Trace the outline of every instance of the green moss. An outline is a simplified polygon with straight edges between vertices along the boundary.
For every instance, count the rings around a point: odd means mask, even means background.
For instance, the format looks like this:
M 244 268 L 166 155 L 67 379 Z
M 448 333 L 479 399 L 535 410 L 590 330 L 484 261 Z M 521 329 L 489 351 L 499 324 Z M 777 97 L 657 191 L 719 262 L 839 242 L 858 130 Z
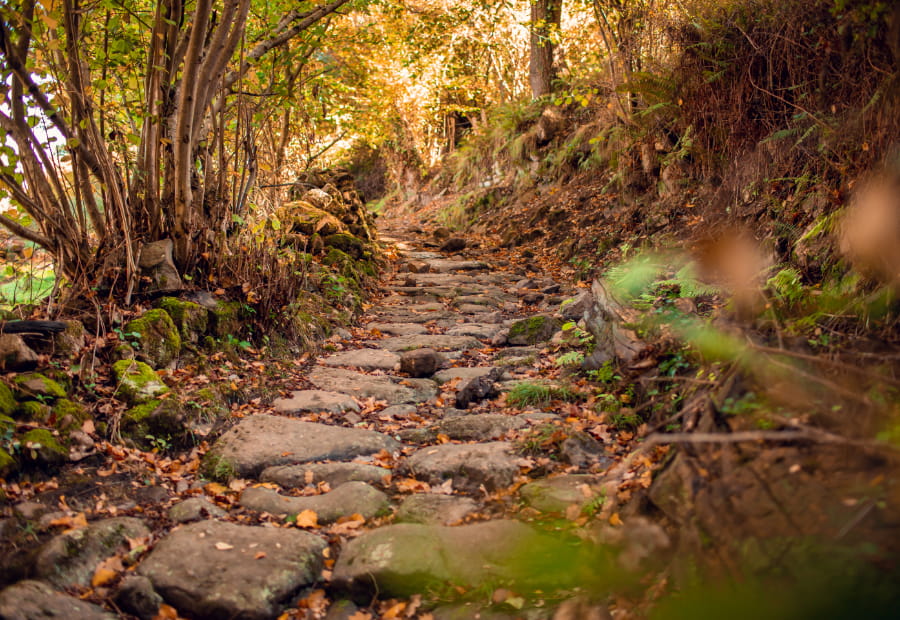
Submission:
M 237 336 L 241 331 L 240 311 L 241 307 L 240 303 L 236 302 L 217 301 L 215 309 L 211 310 L 209 315 L 210 323 L 210 332 L 217 338 L 222 338 L 228 335 Z
M 513 407 L 544 406 L 555 400 L 561 400 L 570 402 L 578 399 L 578 395 L 567 387 L 535 382 L 526 381 L 516 385 L 508 392 L 506 400 L 507 404 Z
M 9 416 L 13 414 L 17 408 L 17 404 L 12 391 L 4 382 L 0 382 L 0 414 Z
M 14 382 L 23 398 L 32 398 L 36 396 L 40 396 L 53 399 L 58 398 L 63 398 L 67 395 L 65 389 L 57 382 L 39 373 L 32 372 L 19 375 L 15 377 Z
M 142 362 L 133 360 L 121 360 L 113 364 L 113 370 L 117 383 L 116 396 L 120 396 L 133 405 L 143 403 L 153 399 L 158 396 L 170 390 L 163 384 L 158 375 L 150 366 Z
M 149 445 L 149 437 L 170 439 L 179 439 L 185 435 L 186 431 L 182 409 L 174 399 L 156 399 L 135 406 L 125 412 L 122 423 L 122 431 L 125 438 L 133 441 L 139 445 Z
M 0 475 L 5 475 L 17 469 L 17 461 L 5 450 L 0 447 Z
M 45 429 L 33 429 L 24 434 L 21 439 L 21 443 L 24 453 L 29 455 L 34 460 L 49 464 L 57 464 L 65 461 L 68 457 L 68 451 L 50 431 Z
M 214 452 L 208 452 L 205 456 L 202 465 L 202 469 L 203 475 L 211 480 L 226 482 L 236 476 L 236 470 L 234 464 L 226 458 Z
M 0 413 L 0 433 L 4 433 L 10 430 L 15 428 L 17 422 L 11 417 Z
M 371 249 L 367 243 L 361 239 L 353 235 L 346 233 L 337 233 L 325 237 L 323 241 L 326 247 L 339 250 L 357 259 L 369 258 L 372 254 Z
M 78 427 L 89 417 L 86 408 L 80 404 L 67 399 L 59 399 L 54 405 L 52 409 L 52 413 L 56 420 L 59 430 L 67 430 Z
M 123 328 L 125 334 L 138 334 L 139 351 L 138 356 L 148 363 L 157 368 L 166 367 L 176 359 L 181 349 L 181 338 L 177 327 L 169 314 L 160 307 L 146 312 L 142 316 L 127 323 Z
M 37 401 L 30 400 L 19 403 L 16 413 L 20 419 L 45 422 L 49 417 L 52 408 L 47 404 Z
M 522 345 L 529 345 L 548 340 L 558 328 L 559 324 L 553 319 L 544 315 L 535 315 L 516 322 L 511 325 L 508 337 L 509 344 Z
M 159 307 L 167 312 L 177 327 L 183 340 L 196 343 L 207 330 L 209 322 L 209 311 L 199 304 L 170 297 L 164 297 L 159 302 Z

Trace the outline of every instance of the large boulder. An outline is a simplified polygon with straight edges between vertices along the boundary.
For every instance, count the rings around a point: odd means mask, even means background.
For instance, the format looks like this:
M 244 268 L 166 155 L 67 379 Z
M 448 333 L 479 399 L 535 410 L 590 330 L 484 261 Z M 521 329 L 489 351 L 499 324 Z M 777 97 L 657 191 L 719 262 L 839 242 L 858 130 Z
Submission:
M 179 331 L 171 317 L 165 310 L 158 308 L 146 312 L 141 316 L 126 323 L 123 328 L 123 333 L 127 340 L 133 341 L 137 349 L 136 356 L 143 361 L 155 368 L 164 368 L 173 364 L 181 350 L 182 342 Z

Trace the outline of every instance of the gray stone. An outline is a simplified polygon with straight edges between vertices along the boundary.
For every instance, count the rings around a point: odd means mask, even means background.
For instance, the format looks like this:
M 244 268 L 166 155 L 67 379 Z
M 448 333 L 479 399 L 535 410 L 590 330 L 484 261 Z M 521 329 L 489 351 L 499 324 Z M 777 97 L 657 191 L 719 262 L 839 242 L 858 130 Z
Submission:
M 391 474 L 391 470 L 364 463 L 351 462 L 349 463 L 328 463 L 279 466 L 268 468 L 261 473 L 260 480 L 264 482 L 273 482 L 285 488 L 303 488 L 308 485 L 326 481 L 333 489 L 349 481 L 359 481 L 371 484 L 382 484 L 384 477 Z
M 273 406 L 279 413 L 292 414 L 307 412 L 317 412 L 340 413 L 347 411 L 360 412 L 359 406 L 353 398 L 343 393 L 321 390 L 301 390 L 292 392 L 291 398 L 279 398 L 273 401 Z
M 448 479 L 452 479 L 454 488 L 458 490 L 477 491 L 482 484 L 488 491 L 499 489 L 512 484 L 523 461 L 512 454 L 512 444 L 505 442 L 491 442 L 480 444 L 446 444 L 420 449 L 407 459 L 402 468 L 415 477 L 433 484 L 441 484 Z
M 383 348 L 392 351 L 404 351 L 423 348 L 459 350 L 470 349 L 477 349 L 484 346 L 476 339 L 466 336 L 428 335 L 399 336 L 385 339 L 380 342 Z
M 373 398 L 392 404 L 415 403 L 426 401 L 437 394 L 436 385 L 433 381 L 421 379 L 408 379 L 396 377 L 368 375 L 342 369 L 322 367 L 317 367 L 308 376 L 309 381 L 320 389 L 345 393 L 359 399 Z
M 499 368 L 496 371 L 489 374 L 462 379 L 457 386 L 457 390 L 455 398 L 455 406 L 460 409 L 465 409 L 473 402 L 479 401 L 488 398 L 497 394 L 498 392 L 494 384 L 495 379 L 499 376 Z
M 245 419 L 221 436 L 207 455 L 205 464 L 208 470 L 226 470 L 230 474 L 242 477 L 254 477 L 267 467 L 327 460 L 351 460 L 355 457 L 373 454 L 385 450 L 392 452 L 400 448 L 400 444 L 389 436 L 371 431 L 304 422 L 282 417 L 258 414 Z
M 447 335 L 454 336 L 469 336 L 484 340 L 489 340 L 497 333 L 500 328 L 497 324 L 481 323 L 465 323 L 449 328 L 446 332 Z
M 165 601 L 180 611 L 199 619 L 238 618 L 245 620 L 268 620 L 279 615 L 281 604 L 287 602 L 298 590 L 318 580 L 323 564 L 323 552 L 327 544 L 315 535 L 295 529 L 247 526 L 215 521 L 208 521 L 188 525 L 174 531 L 160 541 L 138 568 L 138 573 L 149 578 Z
M 433 426 L 437 432 L 447 435 L 450 439 L 468 441 L 472 440 L 481 441 L 499 439 L 509 432 L 527 426 L 527 422 L 519 416 L 513 416 L 498 414 L 481 414 L 477 415 L 464 415 L 447 417 Z
M 577 321 L 581 320 L 585 315 L 593 297 L 589 291 L 583 291 L 570 300 L 565 300 L 559 309 L 559 313 L 565 320 Z
M 472 304 L 460 304 L 457 309 L 460 313 L 470 315 L 479 315 L 479 317 L 486 314 L 492 313 L 493 309 L 487 306 Z
M 435 494 L 414 494 L 404 499 L 397 512 L 396 519 L 397 523 L 417 523 L 435 525 L 449 525 L 459 521 L 469 514 L 477 510 L 478 504 L 470 498 L 459 496 Z
M 38 354 L 26 344 L 21 336 L 13 334 L 5 334 L 0 334 L 0 368 L 6 371 L 17 371 L 32 370 L 37 366 L 38 358 Z
M 429 377 L 438 369 L 443 362 L 443 357 L 433 349 L 429 348 L 422 348 L 403 352 L 400 356 L 400 371 L 408 374 L 413 377 Z
M 397 323 L 407 323 L 422 324 L 452 318 L 456 318 L 458 314 L 448 311 L 437 311 L 418 314 L 395 308 L 389 308 L 384 310 L 385 314 L 381 317 L 384 322 Z
M 56 536 L 45 544 L 37 553 L 34 566 L 34 574 L 41 579 L 61 588 L 76 586 L 88 586 L 99 563 L 116 553 L 118 549 L 126 543 L 127 539 L 149 537 L 150 531 L 141 520 L 129 517 L 120 517 L 95 522 L 86 527 Z
M 442 369 L 434 374 L 433 379 L 440 384 L 446 383 L 455 379 L 467 379 L 485 376 L 493 376 L 500 372 L 499 368 L 492 366 L 479 366 L 475 367 L 457 367 Z
M 372 330 L 376 330 L 387 335 L 398 336 L 419 335 L 428 333 L 428 329 L 421 324 L 411 323 L 394 323 L 374 322 L 367 325 L 367 329 Z
M 173 242 L 170 238 L 149 243 L 142 246 L 138 263 L 140 268 L 151 279 L 152 285 L 149 290 L 162 291 L 175 291 L 183 288 L 183 284 L 174 263 L 173 254 Z
M 321 364 L 334 367 L 343 366 L 360 368 L 366 370 L 393 370 L 400 363 L 400 357 L 395 353 L 381 349 L 356 349 L 337 353 L 320 360 Z
M 516 556 L 534 544 L 539 537 L 530 527 L 517 521 L 497 520 L 455 527 L 414 524 L 397 524 L 370 531 L 348 542 L 335 565 L 331 584 L 338 592 L 346 592 L 354 599 L 367 602 L 375 593 L 384 597 L 405 597 L 426 591 L 432 586 L 449 583 L 464 586 L 476 586 L 521 577 Z
M 170 519 L 176 523 L 185 523 L 205 519 L 226 516 L 227 512 L 204 497 L 192 497 L 176 504 L 169 508 L 168 514 Z
M 455 260 L 446 259 L 442 260 L 429 260 L 429 266 L 432 272 L 439 273 L 447 273 L 453 271 L 480 271 L 487 270 L 491 267 L 486 263 L 481 261 L 467 260 Z
M 494 298 L 481 295 L 462 295 L 453 300 L 453 305 L 458 307 L 462 305 L 500 306 L 502 302 Z
M 457 252 L 465 249 L 467 245 L 467 241 L 465 238 L 457 237 L 449 237 L 440 247 L 441 252 Z
M 115 620 L 116 616 L 95 605 L 56 591 L 43 582 L 27 580 L 19 582 L 0 591 L 0 618 L 7 620 L 45 620 L 53 618 L 68 620 Z
M 560 447 L 560 454 L 563 460 L 571 465 L 581 468 L 586 468 L 605 459 L 605 452 L 602 444 L 591 436 L 585 433 L 579 433 L 570 436 L 563 441 Z
M 550 316 L 544 315 L 535 315 L 515 322 L 510 325 L 509 334 L 507 339 L 510 344 L 517 345 L 531 345 L 549 340 L 561 327 L 561 323 L 556 319 Z
M 601 479 L 597 476 L 578 474 L 571 474 L 538 480 L 524 485 L 519 490 L 519 495 L 526 504 L 542 512 L 565 512 L 568 507 L 574 504 L 581 507 L 601 496 Z
M 157 616 L 160 606 L 164 602 L 162 598 L 153 588 L 152 582 L 144 576 L 130 574 L 123 578 L 119 585 L 114 598 L 117 606 L 126 612 L 138 617 L 142 620 L 152 620 Z
M 417 407 L 414 405 L 394 405 L 385 408 L 378 413 L 379 417 L 389 417 L 393 418 L 406 419 L 417 412 Z
M 595 349 L 582 365 L 587 369 L 598 369 L 606 362 L 612 360 L 627 364 L 632 362 L 644 346 L 633 331 L 623 328 L 621 323 L 633 321 L 629 311 L 619 302 L 602 281 L 594 280 L 591 290 L 592 299 L 585 312 L 584 317 L 586 328 L 594 337 Z
M 344 483 L 333 490 L 319 495 L 298 497 L 283 496 L 274 490 L 262 487 L 251 487 L 244 490 L 239 501 L 242 507 L 261 512 L 267 512 L 274 515 L 295 515 L 307 510 L 315 511 L 320 524 L 332 523 L 345 516 L 359 514 L 368 519 L 374 517 L 388 508 L 389 502 L 386 494 L 363 482 L 355 481 Z

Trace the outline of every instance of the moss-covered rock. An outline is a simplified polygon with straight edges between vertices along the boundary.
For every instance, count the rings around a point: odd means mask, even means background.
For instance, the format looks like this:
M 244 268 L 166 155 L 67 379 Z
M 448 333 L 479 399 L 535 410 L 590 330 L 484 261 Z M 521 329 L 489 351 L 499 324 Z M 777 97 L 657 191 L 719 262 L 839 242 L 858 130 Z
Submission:
M 123 329 L 126 334 L 139 334 L 138 341 L 140 345 L 137 353 L 138 357 L 155 368 L 161 368 L 169 366 L 177 357 L 181 349 L 181 339 L 178 329 L 169 314 L 160 307 L 147 312 L 138 318 L 127 323 Z
M 5 475 L 17 469 L 17 461 L 5 450 L 0 447 L 0 476 Z
M 66 391 L 59 383 L 40 373 L 31 372 L 19 375 L 14 378 L 14 383 L 17 390 L 17 396 L 21 399 L 40 397 L 48 399 L 64 398 L 66 395 Z
M 31 400 L 27 400 L 19 403 L 16 412 L 16 416 L 20 419 L 24 420 L 44 422 L 49 419 L 51 411 L 50 405 L 42 402 Z
M 8 416 L 13 415 L 17 407 L 16 401 L 12 391 L 4 382 L 0 382 L 0 415 L 4 415 Z
M 208 328 L 209 320 L 209 311 L 199 304 L 193 302 L 181 300 L 173 297 L 164 297 L 159 302 L 159 307 L 169 315 L 178 329 L 182 340 L 193 343 L 197 343 Z
M 276 216 L 283 230 L 308 235 L 319 233 L 324 236 L 347 231 L 347 229 L 339 219 L 330 213 L 318 208 L 307 202 L 301 200 L 285 203 L 276 211 Z
M 508 343 L 514 345 L 530 345 L 549 340 L 560 328 L 561 324 L 557 320 L 552 317 L 544 315 L 535 315 L 513 323 L 510 327 L 508 339 Z
M 328 236 L 323 239 L 324 245 L 330 248 L 335 248 L 357 259 L 369 258 L 372 255 L 371 246 L 360 238 L 348 233 L 337 233 Z
M 85 406 L 67 399 L 58 399 L 51 409 L 51 414 L 55 421 L 55 426 L 61 431 L 67 431 L 79 427 L 89 416 Z
M 24 434 L 21 439 L 21 445 L 22 451 L 25 456 L 39 464 L 53 465 L 57 465 L 66 461 L 68 457 L 68 451 L 50 431 L 45 429 L 33 429 Z
M 66 328 L 61 332 L 54 334 L 52 338 L 54 353 L 55 355 L 68 358 L 78 355 L 85 345 L 85 329 L 83 324 L 79 321 L 65 321 Z
M 134 360 L 121 360 L 113 364 L 113 370 L 117 383 L 116 396 L 120 397 L 130 404 L 135 405 L 147 402 L 169 391 L 168 387 L 161 381 L 158 374 L 148 365 L 142 362 Z
M 155 438 L 167 441 L 180 441 L 186 434 L 188 430 L 185 421 L 184 411 L 177 401 L 170 399 L 152 400 L 135 406 L 125 412 L 122 421 L 122 432 L 124 437 L 139 445 L 149 445 L 151 438 Z
M 209 311 L 209 318 L 210 322 L 209 327 L 211 333 L 217 338 L 223 338 L 229 335 L 236 336 L 241 332 L 242 325 L 240 319 L 240 314 L 241 306 L 239 302 L 232 302 L 219 300 L 216 304 L 216 308 Z

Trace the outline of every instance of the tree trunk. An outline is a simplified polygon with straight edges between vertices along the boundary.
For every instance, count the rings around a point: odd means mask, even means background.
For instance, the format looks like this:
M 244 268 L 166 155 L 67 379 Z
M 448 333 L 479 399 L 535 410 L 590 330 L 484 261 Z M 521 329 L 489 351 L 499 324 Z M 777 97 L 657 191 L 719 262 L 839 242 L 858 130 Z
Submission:
M 562 0 L 532 0 L 531 7 L 531 21 L 529 79 L 533 98 L 537 99 L 551 93 L 555 76 L 554 54 L 556 46 L 554 39 L 559 33 L 562 5 Z

